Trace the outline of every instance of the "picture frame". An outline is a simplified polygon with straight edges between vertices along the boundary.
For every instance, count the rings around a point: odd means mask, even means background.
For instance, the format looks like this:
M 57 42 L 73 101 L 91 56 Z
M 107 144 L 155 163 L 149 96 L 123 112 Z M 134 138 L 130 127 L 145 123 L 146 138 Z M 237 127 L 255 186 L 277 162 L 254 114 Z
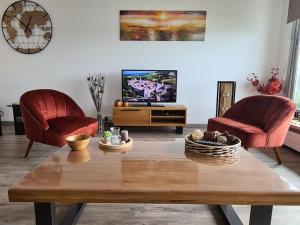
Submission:
M 217 94 L 216 113 L 216 117 L 222 117 L 231 106 L 235 103 L 236 83 L 235 81 L 218 81 L 217 86 Z
M 193 10 L 154 10 L 120 10 L 120 40 L 123 41 L 205 41 L 207 15 L 207 11 Z

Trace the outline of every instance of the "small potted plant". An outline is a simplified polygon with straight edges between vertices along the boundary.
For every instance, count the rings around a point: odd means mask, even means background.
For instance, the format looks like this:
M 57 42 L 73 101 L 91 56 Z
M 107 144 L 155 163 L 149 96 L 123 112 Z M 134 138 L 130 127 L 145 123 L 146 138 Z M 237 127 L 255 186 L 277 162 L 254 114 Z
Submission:
M 109 131 L 104 131 L 103 134 L 103 142 L 107 144 L 109 144 L 111 141 L 112 133 Z

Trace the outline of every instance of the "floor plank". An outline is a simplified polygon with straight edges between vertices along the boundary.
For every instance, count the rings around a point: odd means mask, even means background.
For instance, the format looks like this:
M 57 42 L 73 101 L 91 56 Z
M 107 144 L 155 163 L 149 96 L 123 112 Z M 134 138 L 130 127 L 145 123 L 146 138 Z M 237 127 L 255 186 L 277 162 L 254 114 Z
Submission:
M 88 224 L 93 225 L 157 225 L 161 224 L 168 225 L 225 225 L 226 223 L 218 208 L 214 206 L 198 205 L 167 205 L 145 204 L 88 204 L 79 220 L 78 225 Z M 57 148 L 37 143 L 34 143 L 32 150 L 28 159 L 22 159 L 28 142 L 25 136 L 18 136 L 14 135 L 13 126 L 4 124 L 3 128 L 4 136 L 0 136 L 0 224 L 19 225 L 29 225 L 34 224 L 34 213 L 32 204 L 28 203 L 8 203 L 7 192 L 10 185 L 18 181 L 27 173 L 59 149 Z M 281 176 L 296 187 L 300 189 L 300 154 L 287 148 L 281 150 L 283 165 L 277 165 L 273 151 L 250 149 L 250 152 L 257 158 L 265 163 Z M 272 225 L 300 225 L 300 207 L 282 206 L 274 206 Z M 185 129 L 183 135 L 175 134 L 175 129 L 166 129 L 148 128 L 146 129 L 130 129 L 130 136 L 135 137 L 153 138 L 172 137 L 183 137 L 192 129 Z M 250 206 L 235 206 L 236 209 L 244 223 L 248 225 Z M 60 213 L 65 209 L 62 205 Z

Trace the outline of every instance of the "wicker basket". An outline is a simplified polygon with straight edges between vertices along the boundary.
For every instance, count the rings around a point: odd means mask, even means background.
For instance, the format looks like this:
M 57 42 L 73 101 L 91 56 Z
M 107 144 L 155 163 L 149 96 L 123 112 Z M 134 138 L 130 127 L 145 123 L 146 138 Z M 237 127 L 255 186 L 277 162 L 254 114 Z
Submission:
M 239 155 L 237 154 L 231 157 L 220 157 L 218 156 L 214 157 L 205 155 L 201 155 L 201 157 L 196 153 L 187 149 L 186 148 L 185 155 L 186 157 L 191 160 L 198 163 L 204 164 L 210 166 L 215 166 L 230 165 L 238 163 L 240 159 Z
M 229 157 L 234 156 L 239 153 L 239 150 L 241 146 L 241 141 L 242 140 L 238 139 L 239 141 L 237 144 L 224 146 L 216 146 L 206 145 L 198 143 L 192 141 L 191 134 L 190 134 L 185 137 L 185 147 L 187 150 L 192 152 L 196 154 L 210 156 L 216 156 Z

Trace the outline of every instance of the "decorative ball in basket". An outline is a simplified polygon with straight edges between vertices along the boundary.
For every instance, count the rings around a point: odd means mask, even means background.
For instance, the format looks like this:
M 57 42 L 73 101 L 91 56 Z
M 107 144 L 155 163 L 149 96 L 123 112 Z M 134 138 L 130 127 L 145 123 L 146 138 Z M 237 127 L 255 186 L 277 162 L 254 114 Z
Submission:
M 234 156 L 239 153 L 239 149 L 241 145 L 241 140 L 235 136 L 231 135 L 226 131 L 223 133 L 216 131 L 209 131 L 203 132 L 199 129 L 195 129 L 192 133 L 187 135 L 185 139 L 185 144 L 186 150 L 200 155 L 217 156 Z

